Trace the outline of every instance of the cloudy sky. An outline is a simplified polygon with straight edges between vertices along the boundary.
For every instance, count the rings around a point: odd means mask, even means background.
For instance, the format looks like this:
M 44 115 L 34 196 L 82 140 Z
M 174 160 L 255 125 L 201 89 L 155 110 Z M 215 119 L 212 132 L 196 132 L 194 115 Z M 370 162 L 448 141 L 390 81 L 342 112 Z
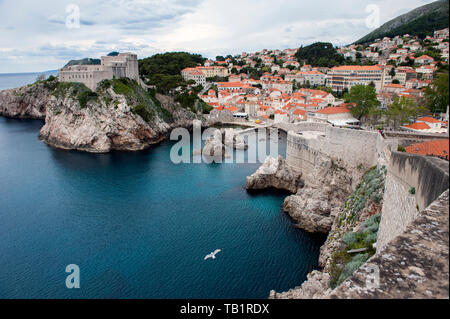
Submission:
M 351 43 L 374 29 L 375 13 L 372 5 L 379 7 L 379 20 L 381 24 L 416 7 L 432 2 L 428 0 L 232 0 L 72 0 L 0 0 L 0 73 L 45 71 L 59 68 L 69 60 L 87 57 L 98 57 L 113 51 L 134 51 L 142 58 L 159 52 L 174 51 L 186 51 L 200 53 L 207 57 L 256 51 L 264 48 L 271 49 L 293 48 L 319 41 L 326 41 L 338 45 Z M 76 15 L 72 5 L 79 9 L 79 28 L 73 28 Z

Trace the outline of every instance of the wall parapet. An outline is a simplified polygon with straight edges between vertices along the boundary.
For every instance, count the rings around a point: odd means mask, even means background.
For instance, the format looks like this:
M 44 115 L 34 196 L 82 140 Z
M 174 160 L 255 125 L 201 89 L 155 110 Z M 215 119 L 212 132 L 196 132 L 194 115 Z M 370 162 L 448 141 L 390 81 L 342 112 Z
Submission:
M 382 213 L 382 218 L 378 235 L 377 246 L 377 251 L 381 251 L 386 245 L 390 241 L 398 235 L 401 234 L 412 221 L 419 216 L 419 212 L 429 205 L 446 190 L 449 188 L 449 177 L 448 162 L 435 158 L 393 151 L 391 155 L 386 182 Z

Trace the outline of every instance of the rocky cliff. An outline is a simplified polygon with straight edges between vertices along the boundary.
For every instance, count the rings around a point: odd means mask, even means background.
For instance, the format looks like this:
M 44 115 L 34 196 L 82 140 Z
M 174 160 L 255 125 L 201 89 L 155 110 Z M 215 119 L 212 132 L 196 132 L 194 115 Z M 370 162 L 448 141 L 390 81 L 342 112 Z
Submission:
M 278 158 L 268 157 L 255 173 L 248 177 L 247 176 L 246 189 L 251 190 L 257 190 L 269 188 L 274 188 L 286 190 L 292 193 L 296 193 L 298 188 L 303 186 L 301 179 L 300 180 L 301 174 L 293 170 L 288 166 L 283 158 L 280 155 Z
M 301 299 L 322 298 L 327 298 L 333 290 L 371 257 L 375 252 L 374 242 L 376 242 L 382 204 L 386 171 L 385 168 L 371 168 L 364 175 L 354 191 L 339 205 L 338 197 L 333 199 L 334 204 L 330 204 L 329 199 L 336 195 L 329 191 L 320 191 L 318 196 L 312 189 L 299 191 L 304 193 L 300 199 L 286 199 L 285 206 L 294 201 L 299 204 L 291 210 L 297 213 L 301 222 L 301 227 L 311 231 L 328 233 L 327 239 L 320 249 L 319 264 L 321 271 L 314 271 L 307 276 L 307 280 L 300 286 L 286 292 L 278 293 L 271 291 L 270 298 L 279 299 L 288 299 L 297 298 Z M 326 212 L 331 212 L 328 216 Z
M 46 107 L 52 97 L 51 92 L 43 83 L 38 83 L 36 84 L 14 89 L 0 91 L 0 115 L 13 118 L 44 119 L 46 114 Z
M 41 130 L 39 136 L 45 143 L 57 148 L 70 149 L 89 152 L 102 153 L 114 150 L 136 151 L 144 149 L 162 140 L 173 127 L 186 126 L 192 126 L 192 120 L 199 117 L 188 110 L 182 108 L 169 97 L 147 92 L 135 82 L 127 79 L 107 80 L 100 83 L 96 92 L 91 91 L 80 83 L 61 83 L 53 78 L 22 88 L 0 92 L 0 115 L 18 118 L 45 118 L 45 124 Z

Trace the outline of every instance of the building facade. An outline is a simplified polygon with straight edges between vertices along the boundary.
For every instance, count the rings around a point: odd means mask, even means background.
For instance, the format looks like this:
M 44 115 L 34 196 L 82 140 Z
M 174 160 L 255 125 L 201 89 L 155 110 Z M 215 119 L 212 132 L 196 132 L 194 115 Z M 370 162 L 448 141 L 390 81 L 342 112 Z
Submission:
M 59 70 L 58 79 L 62 82 L 77 82 L 85 84 L 89 88 L 94 91 L 100 81 L 107 79 L 120 78 L 125 77 L 139 82 L 139 76 L 137 55 L 132 53 L 121 53 L 116 56 L 105 56 L 101 57 L 101 65 L 76 65 L 64 67 Z
M 383 86 L 383 71 L 380 67 L 376 66 L 360 66 L 348 65 L 346 66 L 341 66 L 335 67 L 330 70 L 330 81 L 329 86 L 335 91 L 341 92 L 345 89 L 349 90 L 355 85 L 369 85 L 372 81 L 375 85 L 376 91 L 379 92 Z

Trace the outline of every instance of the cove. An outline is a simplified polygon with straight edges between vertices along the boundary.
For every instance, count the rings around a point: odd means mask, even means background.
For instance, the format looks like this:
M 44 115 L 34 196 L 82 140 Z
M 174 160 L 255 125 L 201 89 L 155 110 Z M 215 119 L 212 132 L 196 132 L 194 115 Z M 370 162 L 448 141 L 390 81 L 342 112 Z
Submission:
M 245 189 L 245 178 L 256 170 L 260 164 L 173 164 L 170 160 L 170 148 L 176 142 L 166 141 L 145 151 L 134 153 L 91 154 L 53 149 L 36 139 L 43 121 L 0 119 L 0 298 L 267 298 L 271 290 L 284 291 L 299 285 L 306 279 L 306 274 L 316 267 L 320 248 L 325 238 L 307 233 L 294 227 L 289 217 L 282 212 L 281 206 L 286 194 L 281 192 L 247 193 Z M 65 270 L 70 263 L 80 267 L 80 289 L 66 289 L 65 282 L 67 274 Z M 203 260 L 204 256 L 218 248 L 222 249 L 215 260 Z

